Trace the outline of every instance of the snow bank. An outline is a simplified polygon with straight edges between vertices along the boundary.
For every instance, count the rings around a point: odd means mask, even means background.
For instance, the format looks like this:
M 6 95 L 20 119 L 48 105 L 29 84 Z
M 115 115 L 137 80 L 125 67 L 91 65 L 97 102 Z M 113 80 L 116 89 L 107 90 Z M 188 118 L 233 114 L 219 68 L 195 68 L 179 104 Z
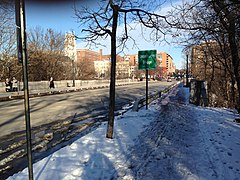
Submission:
M 168 96 L 161 101 L 157 100 L 150 104 L 148 111 L 143 108 L 136 112 L 129 111 L 123 115 L 116 118 L 114 130 L 114 139 L 105 139 L 107 124 L 105 123 L 101 124 L 97 129 L 47 157 L 33 165 L 35 179 L 52 179 L 57 180 L 64 179 L 68 180 L 73 179 L 82 179 L 86 180 L 97 179 L 199 179 L 239 179 L 240 175 L 240 126 L 234 122 L 236 115 L 233 111 L 225 109 L 209 108 L 196 107 L 188 104 L 188 100 L 189 92 L 187 88 L 179 87 L 171 91 Z M 8 179 L 28 179 L 28 173 L 27 168 Z

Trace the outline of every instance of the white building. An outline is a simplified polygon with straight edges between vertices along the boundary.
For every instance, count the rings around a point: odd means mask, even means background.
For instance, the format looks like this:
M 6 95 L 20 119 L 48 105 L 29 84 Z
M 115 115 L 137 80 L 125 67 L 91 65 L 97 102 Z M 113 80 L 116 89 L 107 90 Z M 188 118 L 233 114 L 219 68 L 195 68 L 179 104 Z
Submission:
M 107 75 L 110 71 L 110 69 L 111 61 L 109 60 L 104 60 L 100 61 L 94 61 L 94 66 L 96 74 L 97 72 L 98 77 L 103 77 Z

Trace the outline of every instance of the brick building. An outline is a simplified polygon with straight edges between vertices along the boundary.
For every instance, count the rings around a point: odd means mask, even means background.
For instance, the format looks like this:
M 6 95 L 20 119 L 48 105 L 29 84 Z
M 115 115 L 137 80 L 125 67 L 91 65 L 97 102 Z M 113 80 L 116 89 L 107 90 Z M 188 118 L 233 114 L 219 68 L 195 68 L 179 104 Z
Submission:
M 157 64 L 157 68 L 161 69 L 161 71 L 162 71 L 160 75 L 165 77 L 169 75 L 171 75 L 175 72 L 176 68 L 175 63 L 174 65 L 173 58 L 168 53 L 164 52 L 158 52 L 156 58 Z M 128 62 L 129 62 L 131 74 L 134 74 L 134 72 L 136 68 L 133 68 L 138 66 L 138 54 L 131 54 L 133 55 L 128 55 L 124 56 L 124 60 Z
M 221 50 L 217 42 L 215 41 L 207 41 L 209 42 L 204 42 L 198 45 L 196 45 L 192 46 L 191 56 L 190 59 L 191 60 L 190 64 L 191 74 L 195 77 L 201 80 L 203 80 L 207 78 L 207 76 L 211 76 L 213 67 L 215 67 L 215 69 L 219 69 L 220 70 L 225 68 L 221 67 L 222 65 L 219 60 L 222 60 L 224 63 L 224 61 L 221 54 Z M 226 57 L 229 57 L 226 55 L 225 53 Z
M 166 76 L 171 75 L 175 72 L 176 68 L 175 63 L 174 65 L 173 59 L 170 54 L 169 54 L 165 52 L 161 52 L 157 53 L 157 60 L 158 60 L 163 71 L 163 74 Z
M 132 55 L 128 55 L 124 56 L 124 61 L 125 61 L 129 62 L 129 65 L 132 66 L 136 66 L 138 63 L 138 54 L 134 54 Z
M 97 75 L 100 76 L 98 75 L 109 73 L 110 66 L 111 62 L 111 55 L 103 55 L 102 50 L 101 48 L 99 52 L 98 52 L 87 49 L 76 49 L 76 45 L 75 36 L 70 34 L 66 35 L 67 42 L 65 46 L 65 54 L 66 54 L 71 58 L 72 56 L 74 60 L 78 62 L 85 61 L 91 64 L 95 69 Z M 116 68 L 116 75 L 119 76 L 129 77 L 134 75 L 137 69 L 138 63 L 138 54 L 133 54 L 131 55 L 127 55 L 123 57 L 119 55 L 117 55 L 116 60 L 117 61 Z M 154 73 L 162 76 L 166 76 L 171 75 L 175 72 L 176 68 L 173 62 L 172 56 L 165 52 L 158 52 L 157 55 L 157 66 L 158 72 L 154 72 Z M 76 52 L 74 55 L 74 51 Z
M 87 62 L 99 61 L 100 59 L 100 52 L 96 52 L 91 50 L 85 49 L 76 49 L 77 55 L 77 61 L 89 61 Z

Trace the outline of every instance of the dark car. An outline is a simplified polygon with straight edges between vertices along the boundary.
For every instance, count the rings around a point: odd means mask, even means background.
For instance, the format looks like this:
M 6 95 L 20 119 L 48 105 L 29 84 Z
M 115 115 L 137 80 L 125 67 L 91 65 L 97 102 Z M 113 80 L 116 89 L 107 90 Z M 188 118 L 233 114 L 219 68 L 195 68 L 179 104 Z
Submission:
M 168 77 L 167 80 L 167 82 L 171 82 L 172 81 L 171 77 Z

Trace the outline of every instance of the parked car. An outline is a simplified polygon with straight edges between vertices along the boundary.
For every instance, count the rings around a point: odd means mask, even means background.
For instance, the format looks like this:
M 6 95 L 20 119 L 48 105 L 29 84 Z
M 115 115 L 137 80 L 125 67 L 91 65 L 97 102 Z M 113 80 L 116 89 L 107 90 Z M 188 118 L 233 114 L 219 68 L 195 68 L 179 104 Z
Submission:
M 171 82 L 172 81 L 171 77 L 168 77 L 167 80 L 167 82 Z
M 179 77 L 178 75 L 176 78 L 177 81 L 180 81 L 181 79 L 180 75 Z

